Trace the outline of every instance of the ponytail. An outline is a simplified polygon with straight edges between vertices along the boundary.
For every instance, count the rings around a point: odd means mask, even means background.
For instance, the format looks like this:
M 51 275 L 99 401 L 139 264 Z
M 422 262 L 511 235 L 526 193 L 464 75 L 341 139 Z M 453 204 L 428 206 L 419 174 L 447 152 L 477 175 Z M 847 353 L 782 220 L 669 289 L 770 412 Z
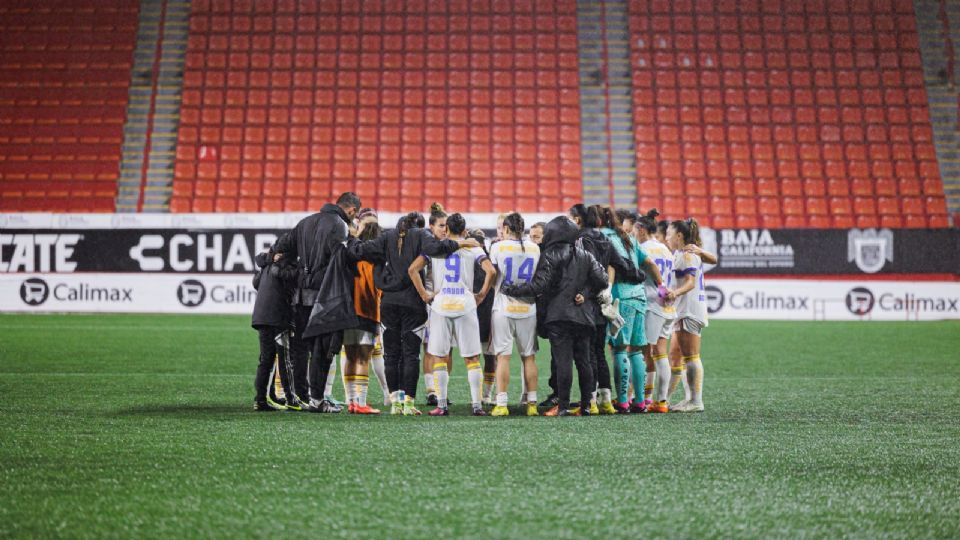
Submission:
M 411 212 L 410 213 L 400 218 L 397 225 L 398 237 L 398 254 L 402 252 L 402 248 L 405 237 L 410 228 L 422 228 L 424 225 L 424 218 L 419 212 Z
M 521 245 L 521 251 L 525 253 L 525 248 L 523 244 L 522 238 L 525 227 L 525 224 L 523 218 L 519 213 L 514 212 L 505 216 L 503 220 L 503 225 L 513 234 L 515 234 Z
M 670 225 L 683 236 L 685 244 L 694 244 L 698 246 L 702 246 L 702 242 L 698 222 L 693 218 L 687 218 L 689 219 L 673 221 Z
M 596 206 L 600 219 L 601 225 L 613 230 L 621 241 L 625 251 L 629 253 L 632 248 L 628 235 L 622 229 L 620 220 L 617 213 L 611 207 L 606 207 Z
M 637 225 L 647 232 L 648 234 L 652 235 L 656 233 L 658 228 L 658 224 L 656 218 L 660 215 L 657 208 L 651 209 L 645 214 L 637 219 Z

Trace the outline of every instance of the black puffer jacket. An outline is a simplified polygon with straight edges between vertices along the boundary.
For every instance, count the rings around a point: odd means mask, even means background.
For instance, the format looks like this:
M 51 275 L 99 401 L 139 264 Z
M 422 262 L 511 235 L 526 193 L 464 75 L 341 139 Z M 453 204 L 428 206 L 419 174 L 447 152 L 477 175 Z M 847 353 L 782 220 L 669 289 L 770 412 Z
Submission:
M 591 327 L 598 323 L 593 314 L 599 312 L 595 297 L 607 284 L 606 272 L 591 254 L 577 245 L 578 227 L 567 217 L 561 216 L 549 221 L 545 228 L 539 263 L 531 281 L 525 284 L 503 285 L 500 289 L 507 295 L 517 297 L 539 296 L 542 301 L 538 301 L 538 318 L 546 325 L 556 322 L 566 322 Z M 583 294 L 586 301 L 578 306 L 574 299 L 577 294 Z
M 294 303 L 307 306 L 312 305 L 321 286 L 327 266 L 337 247 L 343 244 L 349 235 L 347 223 L 349 219 L 343 209 L 334 204 L 325 204 L 320 211 L 301 220 L 287 235 L 277 242 L 276 249 L 290 259 L 298 261 L 298 289 L 295 294 Z
M 273 263 L 274 250 L 268 252 L 258 254 L 255 259 L 259 269 L 253 279 L 253 286 L 257 291 L 257 295 L 252 316 L 252 328 L 268 327 L 286 328 L 291 325 L 292 315 L 291 300 L 295 286 L 295 281 L 297 274 L 297 267 L 285 258 Z

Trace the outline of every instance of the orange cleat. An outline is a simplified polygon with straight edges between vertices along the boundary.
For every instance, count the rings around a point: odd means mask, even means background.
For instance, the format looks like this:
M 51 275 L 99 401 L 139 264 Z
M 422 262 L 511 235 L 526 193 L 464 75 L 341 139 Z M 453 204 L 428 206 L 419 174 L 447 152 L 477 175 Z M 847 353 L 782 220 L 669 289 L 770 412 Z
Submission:
M 378 409 L 373 408 L 368 405 L 351 404 L 352 408 L 348 408 L 348 413 L 356 414 L 375 415 L 379 414 L 382 412 Z
M 658 402 L 654 401 L 649 406 L 646 410 L 647 413 L 669 413 L 669 408 L 667 402 L 665 401 Z
M 559 413 L 559 406 L 555 405 L 546 412 L 545 412 L 543 416 L 554 417 L 558 415 Z

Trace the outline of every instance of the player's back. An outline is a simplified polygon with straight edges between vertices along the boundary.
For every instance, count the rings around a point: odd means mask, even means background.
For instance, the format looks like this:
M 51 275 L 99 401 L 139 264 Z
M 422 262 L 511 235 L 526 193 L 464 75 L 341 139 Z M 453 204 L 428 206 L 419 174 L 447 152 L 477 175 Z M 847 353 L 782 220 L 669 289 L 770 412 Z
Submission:
M 431 269 L 434 297 L 431 307 L 433 312 L 446 316 L 458 316 L 477 308 L 473 289 L 475 265 L 487 257 L 481 248 L 462 248 L 444 258 L 431 258 Z
M 674 254 L 663 244 L 654 239 L 650 239 L 639 246 L 657 266 L 660 271 L 664 287 L 672 288 L 674 281 Z M 645 290 L 648 301 L 648 309 L 666 318 L 673 318 L 676 313 L 675 305 L 662 305 L 659 300 L 658 289 L 652 275 L 647 274 L 644 283 Z
M 533 299 L 525 298 L 514 298 L 504 294 L 500 290 L 503 284 L 519 284 L 528 283 L 532 278 L 539 260 L 540 254 L 539 246 L 528 240 L 522 241 L 509 239 L 495 243 L 491 248 L 491 260 L 498 271 L 498 275 L 495 289 L 496 291 L 493 310 L 504 313 L 509 317 L 521 318 L 536 315 L 536 307 Z

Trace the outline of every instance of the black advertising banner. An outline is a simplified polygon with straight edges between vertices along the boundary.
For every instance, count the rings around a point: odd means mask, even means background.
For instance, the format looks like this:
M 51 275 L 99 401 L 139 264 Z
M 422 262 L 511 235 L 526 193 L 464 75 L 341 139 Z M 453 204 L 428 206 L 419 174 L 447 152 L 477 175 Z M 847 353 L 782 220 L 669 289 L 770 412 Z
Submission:
M 6 229 L 0 230 L 0 273 L 71 272 L 131 273 L 136 272 L 237 274 L 254 271 L 254 256 L 269 247 L 284 230 L 278 229 Z M 704 248 L 719 255 L 719 264 L 708 271 L 712 275 L 843 275 L 922 273 L 960 274 L 960 232 L 955 229 L 870 229 L 830 230 L 798 229 L 724 229 L 703 231 Z
M 955 229 L 851 229 L 847 230 L 827 229 L 726 229 L 705 231 L 703 237 L 705 249 L 718 254 L 720 262 L 709 273 L 721 275 L 893 274 L 927 273 L 960 274 L 960 233 Z
M 265 230 L 118 229 L 62 229 L 58 230 L 0 230 L 0 272 L 128 272 L 203 273 L 247 273 L 255 270 L 254 258 L 257 253 L 270 247 L 283 231 L 275 229 Z

